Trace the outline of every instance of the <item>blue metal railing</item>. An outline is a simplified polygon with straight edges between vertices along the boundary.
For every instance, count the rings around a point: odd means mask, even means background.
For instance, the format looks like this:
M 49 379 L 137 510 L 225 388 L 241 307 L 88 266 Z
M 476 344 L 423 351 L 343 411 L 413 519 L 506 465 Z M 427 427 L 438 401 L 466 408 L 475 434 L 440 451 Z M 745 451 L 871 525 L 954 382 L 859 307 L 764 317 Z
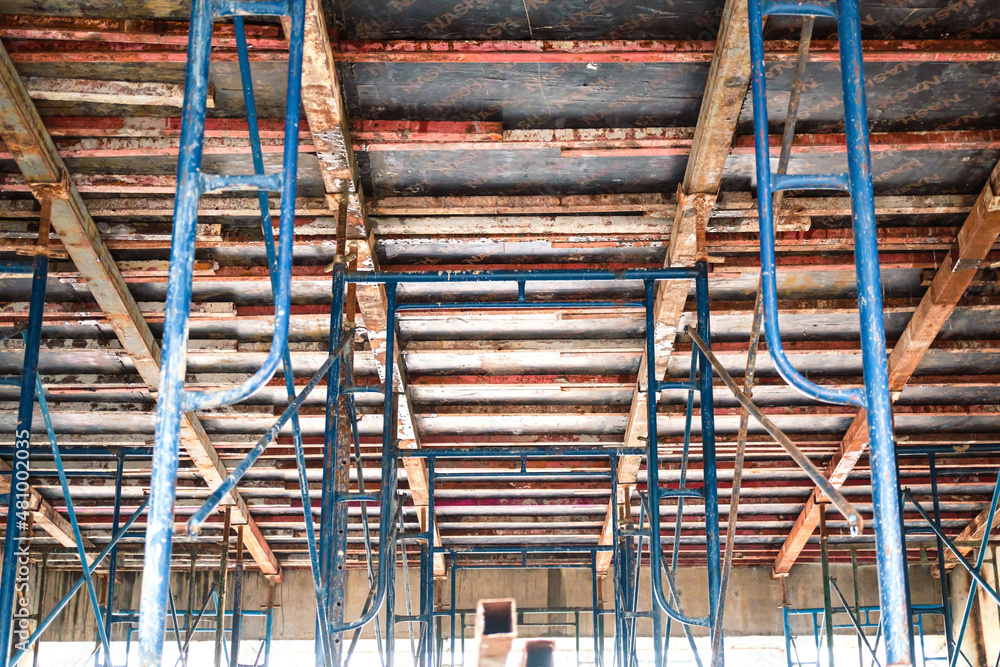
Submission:
M 288 332 L 301 92 L 301 81 L 305 10 L 305 0 L 246 2 L 219 0 L 193 0 L 191 13 L 170 264 L 167 289 L 161 367 L 151 482 L 151 500 L 140 608 L 139 641 L 140 665 L 151 667 L 160 665 L 167 600 L 173 514 L 182 412 L 239 402 L 254 393 L 272 377 L 282 359 Z M 281 193 L 280 237 L 277 258 L 278 272 L 274 297 L 275 323 L 271 349 L 262 367 L 242 385 L 218 392 L 187 392 L 184 384 L 197 217 L 201 195 L 210 190 L 232 187 L 277 190 Z M 242 176 L 206 175 L 201 172 L 213 25 L 214 18 L 243 15 L 288 17 L 289 21 L 289 57 L 285 117 L 285 138 L 281 174 L 268 176 L 258 173 Z
M 898 489 L 888 377 L 866 101 L 861 44 L 861 30 L 857 0 L 752 0 L 748 2 L 755 148 L 760 235 L 763 308 L 768 349 L 777 371 L 788 383 L 808 397 L 826 402 L 855 405 L 866 410 L 870 443 L 879 579 L 889 664 L 911 665 L 911 627 L 907 615 L 908 601 Z M 846 190 L 851 197 L 865 386 L 861 389 L 836 390 L 809 382 L 791 363 L 783 350 L 778 321 L 773 199 L 774 191 L 796 188 Z M 776 176 L 771 172 L 763 26 L 765 15 L 825 16 L 837 20 L 844 107 L 848 170 L 846 174 Z

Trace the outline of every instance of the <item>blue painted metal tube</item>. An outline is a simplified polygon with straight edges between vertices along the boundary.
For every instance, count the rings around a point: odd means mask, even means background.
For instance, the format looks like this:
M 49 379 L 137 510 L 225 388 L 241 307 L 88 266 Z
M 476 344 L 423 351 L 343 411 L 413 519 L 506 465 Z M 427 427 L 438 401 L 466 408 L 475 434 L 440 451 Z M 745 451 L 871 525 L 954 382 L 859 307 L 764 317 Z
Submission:
M 618 271 L 601 269 L 496 271 L 384 272 L 348 272 L 346 280 L 350 283 L 433 283 L 456 282 L 495 282 L 591 280 L 595 281 L 614 280 L 688 280 L 696 278 L 697 270 L 685 268 L 666 268 L 664 269 L 627 269 Z
M 105 634 L 110 640 L 112 631 L 112 619 L 114 612 L 115 583 L 117 567 L 117 543 L 111 548 L 106 597 L 105 620 Z M 124 452 L 118 451 L 115 479 L 115 503 L 112 524 L 112 534 L 116 534 L 119 530 L 120 522 L 124 466 L 126 457 Z M 112 667 L 111 663 L 106 667 Z
M 949 663 L 955 650 L 952 618 L 949 600 L 948 576 L 938 576 L 942 603 L 942 611 L 944 619 L 944 631 L 946 642 L 947 654 Z M 931 452 L 928 456 L 928 462 L 932 492 L 933 509 L 935 522 L 941 526 L 940 501 L 935 454 Z M 947 566 L 943 542 L 938 537 L 936 546 L 938 566 L 941 573 L 947 572 Z
M 258 441 L 254 446 L 196 511 L 187 522 L 187 531 L 190 537 L 197 536 L 203 524 L 219 505 L 224 497 L 232 490 L 268 447 L 278 436 L 282 428 L 297 411 L 301 405 L 325 376 L 332 365 L 343 353 L 352 341 L 353 330 L 350 335 L 345 337 L 340 344 L 315 373 L 304 388 L 286 408 L 278 419 Z
M 265 642 L 263 667 L 269 667 L 270 654 L 271 650 L 273 633 L 273 608 L 268 608 L 265 623 Z
M 872 479 L 879 587 L 887 665 L 906 665 L 912 663 L 912 626 L 908 617 L 909 599 L 901 510 L 898 500 L 899 483 L 893 435 L 892 408 L 889 385 L 872 176 L 858 0 L 838 0 L 837 5 L 842 83 L 844 95 L 848 163 L 852 192 L 852 207 L 861 337 Z
M 160 381 L 151 476 L 151 496 L 140 602 L 141 614 L 139 626 L 139 663 L 144 667 L 160 667 L 168 595 L 174 501 L 179 451 L 181 413 L 184 409 L 183 398 L 196 226 L 200 193 L 200 169 L 203 146 L 212 28 L 211 0 L 193 0 L 191 12 L 176 196 L 166 299 Z
M 95 587 L 87 567 L 87 558 L 79 525 L 76 517 L 74 505 L 70 494 L 68 480 L 64 472 L 58 444 L 41 381 L 36 375 L 35 381 L 37 398 L 51 447 L 53 457 L 59 477 L 62 492 L 77 549 L 77 554 L 84 573 L 85 582 L 93 611 L 95 615 L 95 622 L 100 642 L 104 652 L 105 665 L 111 665 L 110 647 L 106 627 Z
M 704 499 L 705 495 L 702 489 L 693 489 L 662 489 L 658 492 L 661 498 L 687 498 Z
M 712 368 L 705 353 L 699 350 L 698 355 L 700 394 L 700 407 L 704 486 L 706 549 L 710 628 L 715 631 L 714 620 L 718 612 L 721 582 L 721 562 L 717 472 L 714 415 L 713 378 Z M 697 262 L 698 274 L 696 282 L 697 324 L 698 334 L 705 343 L 711 345 L 708 277 L 707 262 Z M 713 657 L 713 666 L 720 667 L 724 664 L 724 653 L 720 647 L 720 655 Z
M 30 453 L 30 444 L 36 388 L 37 370 L 48 266 L 48 257 L 42 253 L 34 257 L 27 328 L 24 334 L 25 338 L 13 459 L 11 483 L 3 549 L 2 568 L 0 572 L 0 647 L 0 656 L 6 659 L 10 652 L 15 610 L 15 588 L 19 557 L 20 525 L 24 519 L 14 509 L 22 498 L 26 500 Z
M 296 411 L 291 417 L 291 426 L 308 546 L 320 627 L 326 626 L 325 605 L 321 610 L 322 588 L 319 579 L 319 571 L 312 512 L 304 450 L 298 416 Z M 235 15 L 233 19 L 244 102 L 251 142 L 251 150 L 255 173 L 261 174 L 265 172 L 259 132 L 257 112 L 243 18 Z M 279 269 L 268 197 L 266 192 L 260 191 L 257 196 L 261 214 L 261 224 L 268 264 L 272 295 L 278 292 L 278 277 Z M 287 339 L 282 344 L 282 363 L 287 395 L 290 402 L 296 399 L 293 369 Z M 324 634 L 318 636 L 321 643 L 318 655 L 322 658 L 329 656 L 328 637 Z M 337 302 L 336 297 L 332 300 L 332 314 L 339 314 L 342 310 L 342 297 L 338 311 L 335 307 Z M 269 662 L 270 641 L 268 637 L 264 659 L 265 665 Z M 268 614 L 268 633 L 272 622 L 272 614 Z M 339 319 L 335 330 L 340 331 Z
M 697 389 L 697 388 L 693 382 L 660 381 L 657 385 L 657 391 L 670 390 L 682 390 L 693 391 Z
M 764 15 L 787 15 L 810 16 L 819 16 L 833 18 L 837 18 L 835 0 L 763 0 L 764 10 Z
M 748 0 L 753 110 L 761 256 L 761 279 L 766 338 L 770 355 L 778 372 L 789 384 L 808 397 L 827 402 L 850 404 L 866 408 L 864 392 L 858 389 L 840 390 L 820 386 L 807 380 L 792 364 L 783 350 L 778 321 L 773 208 L 773 190 L 771 180 L 770 153 L 764 54 L 762 0 Z
M 86 577 L 81 575 L 67 593 L 53 608 L 49 613 L 38 625 L 26 642 L 25 646 L 33 645 L 38 638 L 44 633 L 78 591 L 84 586 Z M 150 503 L 151 496 L 147 496 L 136 510 L 130 516 L 123 526 L 119 529 L 90 566 L 85 566 L 85 573 L 91 575 L 117 544 L 122 537 L 131 527 Z M 14 653 L 8 662 L 8 667 L 15 667 L 19 661 L 27 652 L 26 648 Z
M 213 14 L 217 18 L 233 16 L 287 16 L 290 12 L 288 0 L 213 0 L 212 4 Z
M 659 379 L 656 375 L 655 364 L 656 347 L 655 342 L 655 319 L 654 310 L 656 283 L 652 279 L 645 282 L 646 294 L 646 362 L 647 375 L 646 379 L 648 396 L 647 401 L 647 488 L 659 492 L 658 448 L 656 386 Z M 653 600 L 670 618 L 684 624 L 691 625 L 709 626 L 710 618 L 702 617 L 695 618 L 686 616 L 671 606 L 664 592 L 661 567 L 662 555 L 662 542 L 660 528 L 660 509 L 658 499 L 654 496 L 649 504 L 650 542 L 650 574 Z M 701 274 L 696 269 L 696 275 Z
M 0 377 L 0 385 L 5 386 L 9 386 L 20 387 L 20 377 Z
M 849 192 L 851 188 L 848 174 L 843 173 L 839 174 L 771 174 L 771 188 L 773 192 L 792 190 L 837 190 Z
M 592 604 L 594 664 L 597 667 L 602 664 L 600 653 L 600 645 L 599 626 L 598 621 L 599 617 L 598 600 L 598 591 L 599 585 L 596 552 L 591 554 L 591 562 L 590 566 L 591 570 Z
M 320 513 L 320 535 L 318 555 L 319 577 L 322 586 L 317 605 L 322 607 L 324 613 L 317 615 L 317 667 L 319 667 L 322 658 L 333 666 L 339 665 L 342 658 L 340 646 L 341 638 L 332 636 L 328 629 L 333 618 L 342 621 L 343 598 L 339 608 L 340 614 L 335 616 L 333 606 L 334 567 L 335 481 L 338 455 L 339 411 L 339 392 L 344 383 L 342 359 L 338 359 L 328 372 L 325 412 Z M 346 285 L 343 278 L 345 266 L 342 262 L 336 262 L 333 269 L 329 348 L 333 348 L 340 343 L 343 329 L 343 314 Z
M 282 344 L 287 337 L 293 238 L 293 225 L 301 93 L 301 68 L 304 22 L 304 0 L 291 0 L 287 7 L 273 7 L 290 15 L 289 59 L 283 160 L 282 209 L 279 263 L 290 269 L 282 274 L 275 300 L 275 329 L 268 360 L 249 381 L 234 389 L 204 394 L 188 394 L 183 391 L 197 216 L 202 186 L 201 170 L 212 31 L 213 6 L 209 0 L 194 0 L 192 4 L 179 160 L 170 267 L 168 279 L 156 431 L 151 479 L 151 502 L 141 599 L 142 613 L 139 626 L 140 664 L 144 667 L 159 666 L 162 649 L 169 571 L 181 412 L 243 400 L 270 379 L 279 363 Z M 225 11 L 221 4 L 214 8 Z
M 383 414 L 382 469 L 380 495 L 380 517 L 395 517 L 395 499 L 397 471 L 396 424 L 390 417 L 395 414 L 393 385 L 395 332 L 395 285 L 386 285 L 387 308 L 386 375 Z M 333 634 L 347 632 L 366 625 L 377 616 L 384 603 L 388 586 L 387 581 L 390 575 L 394 577 L 395 571 L 388 572 L 391 562 L 390 552 L 395 551 L 395 532 L 391 521 L 384 525 L 380 525 L 379 536 L 378 559 L 379 566 L 376 581 L 376 593 L 370 609 L 356 620 L 341 624 L 331 624 L 328 631 Z
M 281 192 L 283 179 L 281 174 L 224 175 L 208 174 L 201 174 L 201 193 L 206 194 L 217 191 L 228 190 L 256 190 L 276 192 Z
M 336 437 L 339 417 L 338 402 L 340 389 L 344 382 L 342 370 L 343 358 L 338 356 L 327 373 L 327 387 L 323 457 L 323 472 L 321 492 L 320 531 L 319 547 L 317 551 L 314 533 L 310 537 L 310 554 L 317 600 L 317 665 L 333 665 L 337 655 L 329 632 L 330 596 L 332 559 L 333 503 L 334 462 L 336 458 Z M 331 285 L 330 339 L 328 348 L 331 352 L 342 343 L 345 296 L 344 264 L 338 261 L 334 266 Z M 301 457 L 300 476 L 304 479 L 306 475 L 304 452 Z M 311 500 L 309 500 L 310 516 L 311 522 Z

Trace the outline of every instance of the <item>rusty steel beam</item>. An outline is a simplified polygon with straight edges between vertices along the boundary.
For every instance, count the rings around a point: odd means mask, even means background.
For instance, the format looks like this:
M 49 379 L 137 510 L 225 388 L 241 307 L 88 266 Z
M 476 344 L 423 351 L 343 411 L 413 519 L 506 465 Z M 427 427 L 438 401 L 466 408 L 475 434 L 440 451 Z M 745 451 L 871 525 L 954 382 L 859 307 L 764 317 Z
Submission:
M 739 115 L 749 86 L 750 66 L 747 0 L 727 0 L 722 20 L 683 182 L 679 187 L 665 266 L 690 266 L 698 259 L 706 259 L 705 230 L 719 193 L 725 162 L 731 151 Z M 664 376 L 684 311 L 691 285 L 681 281 L 663 281 L 658 286 L 654 308 L 655 378 Z M 641 447 L 647 434 L 647 394 L 644 382 L 648 360 L 644 351 L 641 359 L 624 438 L 625 447 Z M 619 460 L 617 474 L 620 495 L 618 507 L 628 506 L 638 474 L 642 456 L 624 456 Z M 615 506 L 613 498 L 608 507 L 599 545 L 611 545 L 616 517 L 612 514 Z M 611 566 L 612 552 L 599 552 L 596 559 L 599 572 L 606 573 Z
M 696 128 L 674 127 L 558 129 L 502 129 L 502 123 L 442 121 L 367 121 L 350 122 L 353 151 L 374 152 L 482 150 L 526 150 L 550 152 L 558 148 L 561 158 L 592 158 L 678 156 L 690 155 Z M 141 157 L 177 155 L 179 147 L 179 124 L 176 118 L 136 117 L 47 117 L 46 125 L 62 157 Z M 125 82 L 88 82 L 45 77 L 46 86 L 28 90 L 33 98 L 78 101 L 120 100 L 131 94 L 134 104 L 172 104 L 181 98 L 182 87 L 164 84 L 129 84 Z M 961 131 L 883 132 L 871 134 L 871 148 L 874 153 L 893 151 L 978 151 L 1000 149 L 1000 130 L 967 130 Z M 229 118 L 207 119 L 204 152 L 211 155 L 246 154 L 250 149 L 247 122 Z M 838 133 L 796 135 L 794 146 L 796 155 L 845 153 L 845 135 Z M 281 130 L 275 120 L 264 120 L 261 147 L 264 152 L 281 152 L 283 145 Z M 732 154 L 747 155 L 754 153 L 751 137 L 738 138 Z M 315 152 L 307 125 L 300 134 L 302 152 Z M 770 137 L 774 155 L 780 150 L 781 136 Z M 1 159 L 10 159 L 9 153 L 0 152 Z
M 34 197 L 51 205 L 51 224 L 83 277 L 138 372 L 153 392 L 159 385 L 159 347 L 128 288 L 57 151 L 6 52 L 0 44 L 0 136 L 11 151 Z M 191 412 L 183 417 L 181 442 L 210 488 L 217 487 L 228 473 L 197 417 Z M 253 521 L 242 498 L 235 491 L 227 500 L 234 505 L 234 515 L 241 524 L 246 524 L 245 543 L 264 575 L 280 575 L 280 568 L 276 558 Z
M 903 333 L 888 358 L 889 386 L 894 398 L 898 397 L 942 327 L 956 308 L 1000 233 L 1000 165 L 998 163 L 958 234 L 956 241 L 944 259 Z M 826 475 L 836 487 L 842 486 L 869 444 L 866 415 L 863 410 L 858 412 L 826 470 Z M 774 561 L 771 569 L 776 576 L 787 573 L 795 562 L 819 523 L 820 499 L 814 494 L 809 498 Z M 964 530 L 959 539 L 977 539 L 987 525 L 994 526 L 997 519 L 980 515 Z
M 546 64 L 641 63 L 710 64 L 718 43 L 708 40 L 339 40 L 326 35 L 334 61 L 342 62 Z M 103 24 L 87 19 L 52 21 L 41 17 L 6 17 L 0 27 L 0 37 L 6 39 L 14 62 L 160 63 L 185 61 L 187 37 L 184 23 L 139 21 L 125 27 L 108 20 Z M 867 62 L 1000 62 L 1000 40 L 968 39 L 931 39 L 927 40 L 864 40 L 862 47 Z M 250 60 L 258 62 L 282 62 L 288 60 L 274 29 L 267 26 L 254 26 L 248 38 Z M 215 29 L 212 57 L 213 61 L 235 61 L 237 57 L 232 29 Z M 791 40 L 771 40 L 765 43 L 767 61 L 794 61 L 798 43 Z M 839 62 L 839 43 L 835 40 L 813 40 L 811 59 L 818 62 Z M 117 48 L 108 48 L 107 43 L 116 43 Z
M 302 85 L 303 107 L 313 140 L 328 201 L 332 209 L 339 210 L 342 206 L 348 211 L 353 222 L 351 233 L 362 238 L 353 246 L 360 270 L 377 271 L 379 267 L 374 235 L 366 214 L 359 172 L 353 152 L 350 127 L 320 0 L 307 0 L 303 60 Z M 419 437 L 414 424 L 412 404 L 406 379 L 404 360 L 398 344 L 394 345 L 394 377 L 386 378 L 386 355 L 388 336 L 395 337 L 396 332 L 387 330 L 387 301 L 383 286 L 376 284 L 357 284 L 357 302 L 379 374 L 383 382 L 393 382 L 400 394 L 397 410 L 399 446 L 402 450 L 419 447 Z M 423 531 L 428 527 L 429 476 L 426 458 L 403 457 L 412 499 Z M 434 557 L 434 577 L 445 576 L 445 563 L 443 553 Z M 440 546 L 440 533 L 435 522 L 434 542 Z

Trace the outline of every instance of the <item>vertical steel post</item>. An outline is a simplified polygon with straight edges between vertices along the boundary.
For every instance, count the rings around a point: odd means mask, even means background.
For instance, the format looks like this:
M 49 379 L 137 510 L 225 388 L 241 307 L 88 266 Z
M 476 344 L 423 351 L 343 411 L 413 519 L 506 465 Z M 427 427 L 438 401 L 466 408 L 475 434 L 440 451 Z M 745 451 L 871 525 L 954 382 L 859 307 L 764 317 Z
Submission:
M 117 565 L 117 543 L 115 543 L 109 555 L 109 561 L 108 580 L 106 596 L 105 627 L 105 633 L 109 640 L 111 639 L 114 608 L 115 584 Z M 112 524 L 112 535 L 119 530 L 123 482 L 123 473 L 125 458 L 124 452 L 120 449 L 116 456 L 117 464 L 115 482 L 115 501 Z
M 324 439 L 319 552 L 320 579 L 323 586 L 323 614 L 317 614 L 317 667 L 327 664 L 323 657 L 324 643 L 330 629 L 322 627 L 324 615 L 329 619 L 333 616 L 331 612 L 333 579 L 334 525 L 335 521 L 337 473 L 340 421 L 339 396 L 342 383 L 342 361 L 339 357 L 331 366 L 327 379 L 326 417 Z M 340 343 L 343 333 L 343 297 L 345 290 L 344 264 L 335 261 L 333 275 L 329 351 L 333 352 Z M 327 638 L 330 663 L 339 665 L 341 636 Z M 344 617 L 341 610 L 340 621 Z
M 850 548 L 852 571 L 852 576 L 854 603 L 854 614 L 856 618 L 861 619 L 860 606 L 860 595 L 858 577 L 857 549 L 853 544 Z M 857 642 L 859 665 L 863 663 L 863 642 L 864 638 L 863 633 L 859 635 Z
M 436 663 L 436 648 L 435 635 L 436 629 L 435 602 L 434 556 L 436 550 L 434 542 L 435 528 L 434 529 L 435 510 L 434 505 L 436 469 L 435 458 L 429 458 L 428 463 L 428 498 L 425 560 L 421 569 L 422 583 L 421 599 L 422 603 L 422 612 L 425 616 L 424 628 L 426 633 L 426 640 L 424 644 L 425 652 L 426 667 L 433 667 Z M 387 336 L 394 336 L 394 329 L 387 329 Z
M 599 625 L 600 611 L 598 601 L 599 586 L 597 562 L 597 551 L 592 551 L 591 556 L 592 601 L 593 642 L 594 658 L 594 663 L 595 667 L 601 665 L 603 662 L 600 655 L 600 646 Z M 616 470 L 612 464 L 611 471 Z
M 322 526 L 328 528 L 326 542 L 328 550 L 326 580 L 329 593 L 329 620 L 332 625 L 338 626 L 343 623 L 345 616 L 347 576 L 348 503 L 341 497 L 350 493 L 350 452 L 352 441 L 351 426 L 344 412 L 344 402 L 341 392 L 343 380 L 342 363 L 338 359 L 335 372 L 331 369 L 330 380 L 333 384 L 328 384 L 327 416 L 324 449 L 328 460 L 324 462 L 324 476 L 331 467 L 332 479 L 328 486 L 330 502 L 327 507 L 327 520 Z M 332 635 L 330 644 L 331 662 L 335 665 L 341 665 L 344 645 L 343 632 Z M 342 327 L 342 312 L 331 316 L 331 326 Z M 335 334 L 331 331 L 331 345 L 336 337 L 338 345 L 343 334 L 342 329 Z M 343 302 L 333 304 L 333 308 L 343 308 Z M 392 517 L 384 517 L 383 521 L 390 522 Z
M 939 536 L 935 535 L 939 577 L 939 582 L 944 630 L 948 658 L 950 663 L 955 649 L 949 590 L 947 572 L 947 566 L 944 543 Z M 932 451 L 928 456 L 929 471 L 931 484 L 934 519 L 937 524 L 941 526 L 940 500 L 936 464 L 936 456 Z M 999 583 L 995 579 L 995 586 Z
M 273 628 L 274 596 L 275 598 L 275 583 L 272 578 L 269 582 L 267 605 L 267 612 L 265 624 L 265 641 L 263 667 L 269 667 L 269 662 L 272 642 Z
M 824 608 L 824 629 L 826 637 L 826 643 L 828 663 L 828 667 L 834 667 L 834 639 L 833 612 L 831 591 L 828 537 L 826 518 L 827 504 L 820 504 L 820 536 L 821 558 L 821 570 Z
M 231 527 L 231 508 L 227 506 L 224 510 L 224 519 L 220 555 L 220 563 L 218 593 L 218 602 L 216 612 L 216 620 L 214 660 L 215 667 L 222 667 L 222 656 L 225 640 L 225 614 L 227 594 L 228 567 L 229 538 Z
M 20 386 L 20 390 L 10 491 L 10 501 L 27 492 L 27 483 L 29 467 L 29 450 L 36 393 L 37 371 L 48 266 L 48 255 L 38 253 L 34 258 L 27 329 L 24 334 L 25 339 Z M 13 625 L 15 585 L 21 528 L 26 519 L 23 512 L 13 511 L 17 503 L 9 501 L 4 540 L 2 566 L 0 570 L 0 611 L 0 655 L 5 663 L 10 653 Z M 42 215 L 47 221 L 50 205 L 44 201 Z
M 455 667 L 456 635 L 456 601 L 457 595 L 456 591 L 457 575 L 457 569 L 455 566 L 454 556 L 451 557 L 450 564 L 450 606 L 449 610 L 450 626 L 450 641 L 451 667 Z
M 179 163 L 176 196 L 166 299 L 160 377 L 150 488 L 151 499 L 145 538 L 145 553 L 140 599 L 139 662 L 142 667 L 160 667 L 165 626 L 172 544 L 173 519 L 182 414 L 197 213 L 201 187 L 200 170 L 207 99 L 212 29 L 212 0 L 192 0 L 190 24 Z
M 883 615 L 888 665 L 912 665 L 911 621 L 908 617 L 908 592 L 905 585 L 905 563 L 888 376 L 865 91 L 861 45 L 861 29 L 857 0 L 836 0 L 834 11 L 829 2 L 803 2 L 779 4 L 774 13 L 832 16 L 837 19 L 847 147 L 848 169 L 847 174 L 778 176 L 771 173 L 768 140 L 766 81 L 764 66 L 763 17 L 772 6 L 760 0 L 749 1 L 749 12 L 758 195 L 761 225 L 761 261 L 769 351 L 782 376 L 808 396 L 829 402 L 850 404 L 865 408 L 869 435 L 880 602 Z M 865 385 L 864 391 L 823 388 L 805 379 L 785 358 L 777 329 L 772 190 L 795 189 L 844 189 L 851 193 L 862 351 Z
M 713 370 L 707 358 L 700 350 L 698 354 L 699 365 L 700 405 L 703 457 L 705 507 L 705 524 L 709 606 L 709 627 L 714 629 L 714 622 L 718 609 L 721 581 L 720 537 L 717 470 L 715 438 L 713 384 Z M 696 266 L 698 273 L 696 280 L 697 325 L 699 336 L 710 346 L 711 340 L 707 262 L 699 261 Z M 720 641 L 719 655 L 712 658 L 714 666 L 720 667 L 724 666 L 724 644 Z
M 36 617 L 39 621 L 43 618 L 42 614 L 45 594 L 46 593 L 48 552 L 43 552 L 42 559 L 38 573 L 37 600 Z M 32 650 L 32 667 L 38 667 L 40 644 L 40 638 L 35 640 Z
M 396 567 L 396 543 L 394 542 L 391 549 L 391 563 L 388 569 L 389 575 L 386 582 L 385 615 L 385 626 L 386 630 L 384 639 L 386 667 L 394 667 L 396 625 L 395 616 L 396 602 L 395 587 L 397 574 Z
M 244 571 L 244 545 L 243 540 L 244 526 L 237 527 L 237 555 L 234 573 L 233 606 L 231 625 L 230 667 L 239 667 L 238 659 L 240 650 L 242 626 L 242 606 Z
M 912 633 L 909 615 L 909 592 L 906 586 L 906 567 L 895 447 L 893 439 L 892 408 L 889 386 L 880 276 L 867 109 L 861 45 L 861 31 L 858 0 L 836 0 L 842 83 L 844 92 L 845 130 L 848 149 L 848 172 L 850 177 L 863 365 L 871 466 L 879 590 L 888 665 L 912 665 Z

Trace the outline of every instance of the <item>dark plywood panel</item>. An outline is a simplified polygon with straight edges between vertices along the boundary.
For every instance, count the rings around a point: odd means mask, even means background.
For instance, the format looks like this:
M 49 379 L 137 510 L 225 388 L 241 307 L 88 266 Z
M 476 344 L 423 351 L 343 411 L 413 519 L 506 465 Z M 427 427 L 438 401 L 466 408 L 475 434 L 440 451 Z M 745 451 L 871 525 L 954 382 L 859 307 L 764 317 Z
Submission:
M 870 124 L 872 131 L 907 131 L 994 128 L 1000 124 L 1000 63 L 894 63 L 865 63 L 866 87 Z M 821 132 L 836 131 L 844 125 L 840 68 L 838 63 L 811 63 L 807 69 L 797 129 L 801 132 Z M 768 68 L 769 118 L 773 130 L 780 132 L 785 117 L 794 68 L 794 63 L 771 63 Z M 752 109 L 745 104 L 740 121 L 740 132 L 752 133 Z
M 967 151 L 941 150 L 937 151 L 881 151 L 872 153 L 874 186 L 877 195 L 936 194 L 974 194 L 980 191 L 1000 157 L 1000 150 Z M 789 166 L 789 174 L 844 172 L 847 167 L 846 154 L 794 154 Z M 727 161 L 723 188 L 736 191 L 749 190 L 756 187 L 754 160 L 753 155 L 731 155 Z
M 638 158 L 561 158 L 558 151 L 491 151 L 452 151 L 373 153 L 367 156 L 375 195 L 388 193 L 424 195 L 557 194 L 589 194 L 627 192 L 672 192 L 682 177 L 686 157 Z
M 328 23 L 348 39 L 687 39 L 710 40 L 716 37 L 724 0 L 673 0 L 633 2 L 626 0 L 384 0 L 324 0 Z M 1000 21 L 994 0 L 861 0 L 861 16 L 865 38 L 927 38 L 947 36 L 962 38 L 1000 38 Z M 154 18 L 187 20 L 190 12 L 190 0 L 6 0 L 0 7 L 0 13 L 108 18 Z M 781 37 L 797 33 L 797 19 L 771 19 L 768 35 Z M 826 37 L 835 32 L 832 22 L 818 21 L 816 37 Z
M 708 65 L 582 63 L 569 65 L 550 64 L 432 64 L 366 63 L 340 66 L 352 117 L 370 119 L 466 120 L 503 121 L 507 128 L 603 127 L 644 126 L 692 126 L 696 120 L 709 69 Z
M 627 0 L 414 0 L 335 0 L 328 3 L 330 17 L 349 39 L 700 39 L 715 39 L 724 4 L 723 0 L 668 0 L 664 2 L 632 2 Z

